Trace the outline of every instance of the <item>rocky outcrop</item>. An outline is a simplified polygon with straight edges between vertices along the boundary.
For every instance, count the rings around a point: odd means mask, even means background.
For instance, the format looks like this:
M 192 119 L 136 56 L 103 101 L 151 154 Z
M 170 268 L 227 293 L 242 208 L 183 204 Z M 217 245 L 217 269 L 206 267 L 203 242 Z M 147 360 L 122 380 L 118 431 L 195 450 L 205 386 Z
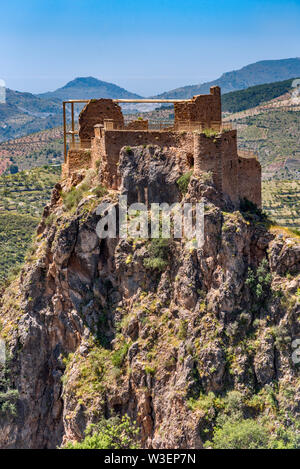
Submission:
M 77 207 L 68 212 L 61 197 L 71 181 L 57 186 L 39 229 L 33 250 L 19 277 L 4 293 L 1 310 L 1 336 L 5 339 L 10 355 L 9 388 L 18 390 L 15 415 L 5 413 L 0 416 L 0 447 L 5 448 L 53 448 L 69 440 L 80 440 L 88 423 L 117 414 L 127 414 L 139 424 L 141 446 L 148 448 L 201 448 L 208 437 L 216 414 L 197 404 L 211 392 L 221 397 L 234 388 L 249 400 L 277 382 L 276 399 L 281 412 L 289 411 L 297 418 L 299 411 L 300 392 L 298 368 L 291 359 L 293 338 L 300 336 L 299 311 L 300 268 L 299 241 L 294 237 L 281 238 L 269 232 L 257 215 L 228 211 L 208 177 L 191 178 L 186 195 L 180 194 L 176 181 L 183 170 L 164 156 L 158 148 L 144 150 L 132 148 L 130 152 L 123 149 L 119 168 L 122 178 L 122 191 L 132 199 L 147 190 L 148 202 L 156 200 L 158 190 L 167 198 L 166 202 L 201 200 L 205 202 L 205 243 L 201 249 L 187 249 L 185 240 L 175 239 L 153 249 L 153 240 L 127 238 L 98 240 L 96 226 L 99 220 L 96 209 L 100 200 L 116 204 L 116 193 L 112 191 L 100 197 L 93 190 L 83 195 Z M 79 176 L 72 181 L 77 191 L 84 182 Z M 283 391 L 291 389 L 294 396 L 288 401 Z M 269 412 L 267 405 L 254 412 Z M 163 263 L 148 262 L 158 257 Z

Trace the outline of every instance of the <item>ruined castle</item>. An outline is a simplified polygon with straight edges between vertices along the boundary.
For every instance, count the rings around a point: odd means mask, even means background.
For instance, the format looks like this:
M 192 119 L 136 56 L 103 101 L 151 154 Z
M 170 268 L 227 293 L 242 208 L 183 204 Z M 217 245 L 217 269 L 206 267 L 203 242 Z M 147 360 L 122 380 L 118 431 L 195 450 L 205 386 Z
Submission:
M 79 130 L 75 132 L 74 117 L 74 103 L 84 101 L 69 101 L 72 107 L 72 130 L 67 132 L 65 119 L 65 161 L 63 172 L 64 177 L 71 176 L 74 172 L 84 168 L 93 168 L 101 170 L 101 178 L 109 188 L 116 189 L 120 187 L 121 180 L 118 168 L 119 157 L 122 147 L 132 147 L 140 145 L 156 145 L 183 165 L 187 171 L 193 169 L 196 176 L 204 172 L 211 172 L 214 183 L 222 197 L 230 200 L 235 208 L 239 208 L 240 201 L 245 198 L 261 207 L 261 166 L 254 154 L 239 151 L 237 147 L 237 131 L 222 127 L 221 92 L 219 87 L 215 86 L 210 88 L 210 94 L 194 96 L 191 100 L 159 100 L 154 102 L 174 102 L 174 124 L 162 129 L 149 128 L 148 121 L 140 118 L 126 124 L 119 103 L 127 100 L 97 99 L 88 101 L 79 116 Z M 71 137 L 70 146 L 67 153 L 67 135 Z M 153 100 L 144 100 L 148 102 Z

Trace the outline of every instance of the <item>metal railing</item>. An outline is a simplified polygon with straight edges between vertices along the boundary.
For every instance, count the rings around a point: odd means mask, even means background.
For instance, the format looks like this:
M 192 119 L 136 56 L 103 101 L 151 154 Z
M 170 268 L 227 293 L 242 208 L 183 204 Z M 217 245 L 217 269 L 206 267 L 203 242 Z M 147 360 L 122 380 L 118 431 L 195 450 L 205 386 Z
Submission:
M 66 164 L 67 158 L 67 136 L 70 135 L 71 137 L 71 141 L 73 146 L 75 146 L 75 137 L 77 134 L 75 128 L 74 103 L 75 104 L 85 104 L 89 102 L 89 100 L 69 100 L 63 102 L 63 118 L 64 140 L 64 160 Z M 69 103 L 71 106 L 71 130 L 67 132 L 67 122 L 66 111 L 66 107 Z
M 74 148 L 76 146 L 75 137 L 76 133 L 75 126 L 74 105 L 79 104 L 86 104 L 91 100 L 81 100 L 69 100 L 63 101 L 63 117 L 64 139 L 64 159 L 66 163 L 67 157 L 67 147 L 68 143 L 67 141 L 68 137 L 66 136 L 71 135 L 71 144 Z M 166 99 L 113 99 L 112 101 L 116 103 L 166 103 L 187 102 L 191 100 Z M 67 131 L 67 107 L 69 104 L 71 107 L 70 111 L 71 117 L 71 131 Z
M 69 131 L 71 132 L 67 132 L 67 152 L 68 150 L 72 150 L 89 149 L 91 146 L 91 140 L 84 140 L 80 139 L 78 132 L 79 131 L 73 131 L 75 132 Z
M 143 122 L 147 122 L 147 126 L 148 127 L 143 130 L 158 130 L 170 129 L 174 127 L 174 119 L 153 119 L 149 118 L 151 119 L 144 119 L 140 121 Z M 132 127 L 128 129 L 129 128 L 123 130 L 142 130 L 144 129 L 138 127 L 138 125 L 139 119 L 137 119 L 131 116 L 127 118 L 125 114 L 124 119 L 124 123 L 125 127 L 129 126 L 132 123 L 137 123 L 136 129 L 135 129 L 133 125 Z
M 90 102 L 90 100 L 68 100 L 63 102 L 63 118 L 64 140 L 64 160 L 67 161 L 67 153 L 68 147 L 73 149 L 84 148 L 90 148 L 91 141 L 81 142 L 78 136 L 78 132 L 75 127 L 75 121 L 74 106 L 77 104 L 86 104 Z M 189 131 L 187 132 L 199 131 L 203 131 L 207 129 L 207 123 L 203 122 L 178 121 L 174 123 L 174 120 L 153 120 L 149 119 L 148 126 L 149 130 L 153 130 L 155 129 L 162 130 Z M 112 101 L 116 103 L 166 103 L 189 102 L 191 100 L 166 99 L 113 99 Z M 211 122 L 209 128 L 211 130 L 216 131 L 220 131 L 222 127 L 221 122 Z M 70 112 L 71 120 L 71 130 L 67 130 L 67 105 L 71 106 Z

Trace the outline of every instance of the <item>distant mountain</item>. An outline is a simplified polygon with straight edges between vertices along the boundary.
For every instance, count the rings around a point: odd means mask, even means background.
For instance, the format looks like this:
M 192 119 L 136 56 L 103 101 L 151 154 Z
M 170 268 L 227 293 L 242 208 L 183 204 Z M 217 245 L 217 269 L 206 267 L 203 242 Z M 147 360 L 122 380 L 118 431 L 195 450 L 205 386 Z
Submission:
M 209 93 L 210 87 L 216 85 L 221 87 L 223 94 L 228 92 L 240 90 L 261 84 L 281 81 L 300 76 L 300 58 L 290 58 L 292 59 L 272 60 L 267 60 L 248 65 L 238 70 L 225 73 L 219 78 L 213 81 L 201 84 L 182 87 L 158 95 L 159 98 L 172 99 L 186 99 L 198 94 L 204 94 Z
M 277 82 L 250 87 L 246 89 L 228 93 L 222 95 L 222 108 L 223 112 L 228 112 L 233 113 L 238 112 L 259 106 L 261 104 L 281 96 L 290 91 L 291 92 L 293 79 Z
M 61 103 L 57 100 L 45 100 L 37 96 L 30 93 L 20 92 L 9 89 L 6 89 L 6 103 L 0 103 L 0 142 L 6 140 L 23 136 L 28 134 L 60 125 L 62 121 Z
M 36 95 L 7 89 L 7 99 L 6 104 L 0 104 L 0 142 L 26 135 L 31 133 L 61 125 L 62 119 L 61 101 L 69 99 L 116 98 L 128 98 L 137 99 L 142 97 L 114 84 L 102 81 L 92 77 L 79 77 L 69 82 L 64 86 L 54 91 Z M 295 77 L 300 77 L 300 58 L 264 61 L 249 65 L 239 70 L 225 73 L 217 80 L 207 83 L 179 88 L 162 94 L 156 97 L 163 98 L 185 99 L 197 94 L 208 93 L 211 85 L 220 85 L 223 94 L 271 82 L 272 86 L 254 90 L 248 90 L 246 94 L 226 96 L 223 100 L 224 110 L 232 110 L 232 112 L 249 108 L 272 98 L 272 94 L 280 93 L 288 84 L 279 85 L 278 89 L 272 88 L 274 82 L 285 81 Z M 134 104 L 122 106 L 124 112 L 146 111 L 149 107 L 138 106 Z M 79 105 L 76 113 L 80 110 Z
M 71 99 L 82 99 L 105 98 L 137 99 L 142 97 L 116 85 L 111 83 L 102 81 L 92 77 L 79 77 L 69 82 L 64 86 L 52 92 L 43 93 L 38 95 L 40 98 L 47 99 L 53 99 L 61 101 Z
M 61 105 L 59 101 L 60 100 L 50 99 L 45 100 L 36 95 L 27 92 L 23 92 L 15 91 L 10 89 L 6 89 L 6 104 L 13 105 L 22 110 L 29 113 L 40 115 L 59 112 L 61 109 Z

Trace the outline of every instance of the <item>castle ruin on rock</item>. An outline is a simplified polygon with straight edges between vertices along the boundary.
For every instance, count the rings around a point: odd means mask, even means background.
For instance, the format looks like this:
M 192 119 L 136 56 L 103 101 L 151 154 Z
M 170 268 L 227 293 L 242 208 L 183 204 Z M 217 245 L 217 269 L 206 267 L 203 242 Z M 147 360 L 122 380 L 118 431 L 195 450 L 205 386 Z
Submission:
M 203 172 L 211 172 L 214 184 L 223 198 L 231 201 L 235 208 L 239 208 L 240 201 L 246 198 L 261 208 L 261 167 L 255 155 L 239 151 L 237 147 L 237 131 L 222 127 L 221 92 L 219 87 L 215 86 L 210 88 L 210 94 L 194 96 L 191 100 L 171 100 L 174 104 L 174 124 L 162 129 L 149 128 L 148 121 L 140 118 L 126 124 L 119 102 L 126 100 L 100 99 L 89 100 L 79 115 L 79 141 L 75 142 L 74 116 L 72 120 L 72 132 L 64 132 L 71 134 L 72 140 L 63 170 L 63 176 L 68 177 L 80 169 L 93 168 L 101 170 L 101 179 L 109 188 L 116 189 L 120 187 L 121 179 L 118 167 L 119 157 L 122 147 L 132 147 L 140 145 L 157 145 L 171 158 L 175 158 L 188 172 L 193 168 L 195 177 Z

